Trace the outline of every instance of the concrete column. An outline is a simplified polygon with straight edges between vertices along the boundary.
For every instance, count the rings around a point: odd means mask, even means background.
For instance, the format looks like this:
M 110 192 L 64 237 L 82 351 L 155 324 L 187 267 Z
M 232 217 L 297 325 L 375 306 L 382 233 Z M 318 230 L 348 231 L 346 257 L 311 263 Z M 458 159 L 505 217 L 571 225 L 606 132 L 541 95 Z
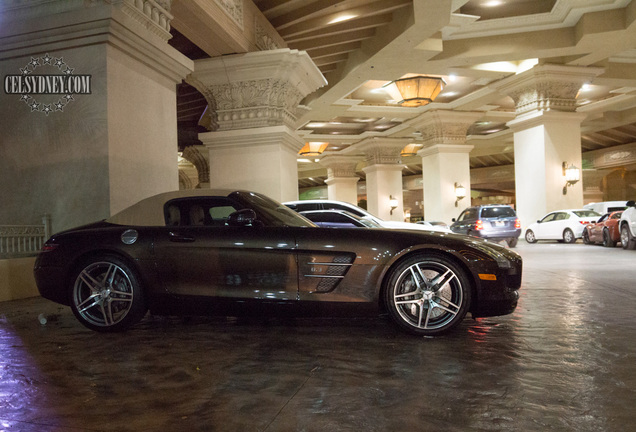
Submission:
M 422 156 L 424 219 L 431 221 L 443 221 L 450 224 L 452 219 L 457 217 L 462 210 L 471 205 L 470 169 L 469 160 L 469 153 L 474 147 L 470 145 L 452 145 L 438 144 L 426 148 L 418 152 L 418 156 Z M 455 193 L 455 184 L 462 185 L 466 190 L 466 196 L 461 200 L 457 201 Z
M 600 68 L 578 67 L 544 64 L 536 66 L 529 70 L 501 81 L 493 85 L 499 91 L 510 95 L 516 103 L 516 118 L 507 124 L 514 131 L 515 162 L 515 178 L 517 213 L 524 228 L 550 211 L 568 208 L 580 208 L 583 204 L 583 190 L 581 181 L 567 188 L 567 194 L 563 194 L 563 188 L 566 183 L 562 167 L 563 163 L 572 164 L 581 170 L 581 136 L 580 125 L 586 114 L 576 113 L 576 97 L 582 85 L 591 82 L 593 78 L 604 71 Z
M 199 139 L 209 148 L 210 188 L 241 188 L 260 192 L 281 201 L 298 199 L 296 155 L 305 142 L 295 133 L 296 110 L 302 98 L 325 84 L 325 79 L 306 53 L 287 49 L 279 49 L 200 60 L 195 61 L 195 72 L 188 77 L 187 81 L 201 92 L 208 101 L 208 123 L 217 130 L 200 134 Z
M 410 142 L 402 138 L 379 138 L 375 137 L 365 139 L 349 148 L 348 151 L 365 154 L 367 165 L 363 170 L 366 174 L 367 200 L 368 211 L 382 219 L 397 221 L 404 221 L 404 215 L 402 172 L 405 166 L 401 164 L 400 151 Z M 397 207 L 391 211 L 389 203 L 391 196 L 397 200 Z
M 586 115 L 570 112 L 542 111 L 519 117 L 507 124 L 514 130 L 515 172 L 515 185 L 517 200 L 517 213 L 524 228 L 550 211 L 569 208 L 583 208 L 583 192 L 582 181 L 568 187 L 564 196 L 563 188 L 566 183 L 562 167 L 563 161 L 582 169 L 580 124 Z
M 170 22 L 169 2 L 146 2 L 142 5 L 132 0 L 121 1 L 7 2 L 0 4 L 0 68 L 6 81 L 8 74 L 26 77 L 61 75 L 83 81 L 86 92 L 39 92 L 33 88 L 15 93 L 0 92 L 0 203 L 0 223 L 37 223 L 42 214 L 51 214 L 53 232 L 104 218 L 149 195 L 178 188 L 177 152 L 176 86 L 193 68 L 193 63 L 168 45 Z
M 432 111 L 421 116 L 413 122 L 413 126 L 419 129 L 424 140 L 424 146 L 417 154 L 422 157 L 423 195 L 423 212 L 425 220 L 451 222 L 452 218 L 457 217 L 461 210 L 471 205 L 471 193 L 469 155 L 474 146 L 466 144 L 466 134 L 470 126 L 480 117 L 481 113 L 445 111 Z M 456 201 L 455 188 L 456 183 L 462 185 L 466 190 L 466 197 L 455 205 Z
M 327 167 L 328 171 L 328 177 L 325 182 L 328 186 L 328 199 L 348 202 L 357 206 L 358 202 L 357 185 L 359 179 L 356 175 L 356 166 L 363 156 L 353 156 L 327 155 L 320 159 L 320 165 Z

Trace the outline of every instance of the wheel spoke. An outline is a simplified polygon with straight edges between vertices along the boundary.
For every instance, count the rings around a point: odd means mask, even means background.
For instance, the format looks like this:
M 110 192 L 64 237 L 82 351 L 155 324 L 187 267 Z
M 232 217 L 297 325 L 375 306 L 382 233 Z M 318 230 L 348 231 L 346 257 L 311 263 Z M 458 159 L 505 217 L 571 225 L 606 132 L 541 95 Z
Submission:
M 94 278 L 85 270 L 83 271 L 82 271 L 79 277 L 87 286 L 93 293 L 100 291 L 100 289 L 102 284 Z
M 450 270 L 448 270 L 443 274 L 439 274 L 431 283 L 431 288 L 437 293 L 448 283 L 457 276 Z
M 420 299 L 411 299 L 413 300 L 396 301 L 395 304 L 398 305 L 412 304 L 420 302 Z
M 416 266 L 411 266 L 409 269 L 411 273 L 417 287 L 419 290 L 421 287 L 421 285 L 416 273 L 415 274 L 414 267 L 418 268 L 418 272 L 423 281 L 426 282 L 426 279 L 417 265 Z
M 101 297 L 97 294 L 93 294 L 86 299 L 84 301 L 77 305 L 77 308 L 78 312 L 82 313 L 94 307 L 100 303 L 100 301 Z M 90 302 L 92 301 L 93 302 L 87 305 L 86 304 Z
M 445 306 L 440 303 L 434 301 L 430 301 L 433 306 L 434 307 L 439 308 L 452 314 L 455 315 L 459 312 L 459 307 L 451 302 L 446 302 L 448 303 L 456 309 L 454 310 L 453 310 Z
M 118 269 L 119 268 L 112 264 L 110 264 L 110 265 L 104 276 L 104 284 L 105 286 L 112 287 L 113 281 L 118 270 Z
M 406 293 L 400 294 L 396 294 L 395 297 L 396 299 L 401 298 L 412 296 L 413 296 L 419 293 L 421 291 L 418 289 Z

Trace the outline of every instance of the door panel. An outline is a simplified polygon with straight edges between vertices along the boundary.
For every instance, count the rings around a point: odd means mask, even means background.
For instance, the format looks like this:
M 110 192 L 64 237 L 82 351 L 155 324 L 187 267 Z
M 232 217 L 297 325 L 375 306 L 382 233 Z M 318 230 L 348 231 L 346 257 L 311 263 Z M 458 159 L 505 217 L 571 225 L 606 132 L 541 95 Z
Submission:
M 183 295 L 253 299 L 296 300 L 298 291 L 298 279 L 293 231 L 285 228 L 212 226 L 196 227 L 183 226 L 181 227 L 167 227 L 158 237 L 155 249 L 157 269 L 168 293 Z

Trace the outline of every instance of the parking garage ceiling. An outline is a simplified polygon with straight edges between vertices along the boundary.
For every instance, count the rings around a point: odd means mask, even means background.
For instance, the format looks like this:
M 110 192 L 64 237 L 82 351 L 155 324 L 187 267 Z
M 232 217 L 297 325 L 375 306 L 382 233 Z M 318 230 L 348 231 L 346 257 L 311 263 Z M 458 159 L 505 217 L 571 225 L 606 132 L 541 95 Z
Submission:
M 605 72 L 583 88 L 577 99 L 577 110 L 589 114 L 582 126 L 582 152 L 636 142 L 636 23 L 636 9 L 631 0 L 254 0 L 254 4 L 277 31 L 289 48 L 307 51 L 327 80 L 329 85 L 308 96 L 303 102 L 310 109 L 298 119 L 298 131 L 305 140 L 329 142 L 328 152 L 338 152 L 368 136 L 403 137 L 418 141 L 420 132 L 410 125 L 413 119 L 430 110 L 479 111 L 484 116 L 469 129 L 469 143 L 475 146 L 470 158 L 471 167 L 476 168 L 513 164 L 513 134 L 504 124 L 514 118 L 514 102 L 488 85 L 534 64 L 553 63 L 566 65 L 603 67 Z M 383 88 L 389 82 L 410 74 L 421 74 L 443 78 L 447 84 L 435 101 L 429 105 L 413 108 L 400 107 Z M 203 98 L 187 89 L 182 89 L 179 107 L 179 121 L 193 121 L 205 105 Z M 312 160 L 299 164 L 300 187 L 323 185 L 327 171 Z M 176 21 L 172 44 L 191 58 L 202 58 L 208 54 L 180 34 Z M 405 175 L 418 175 L 421 171 L 421 158 L 405 158 Z

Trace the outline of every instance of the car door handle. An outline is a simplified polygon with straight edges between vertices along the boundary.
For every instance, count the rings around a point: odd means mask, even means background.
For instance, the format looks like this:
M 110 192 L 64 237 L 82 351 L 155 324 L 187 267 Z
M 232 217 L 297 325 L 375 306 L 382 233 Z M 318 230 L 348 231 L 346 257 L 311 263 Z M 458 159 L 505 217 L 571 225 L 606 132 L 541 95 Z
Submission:
M 194 242 L 196 238 L 181 235 L 173 232 L 169 232 L 169 237 L 170 241 L 175 242 L 185 243 L 190 242 Z

